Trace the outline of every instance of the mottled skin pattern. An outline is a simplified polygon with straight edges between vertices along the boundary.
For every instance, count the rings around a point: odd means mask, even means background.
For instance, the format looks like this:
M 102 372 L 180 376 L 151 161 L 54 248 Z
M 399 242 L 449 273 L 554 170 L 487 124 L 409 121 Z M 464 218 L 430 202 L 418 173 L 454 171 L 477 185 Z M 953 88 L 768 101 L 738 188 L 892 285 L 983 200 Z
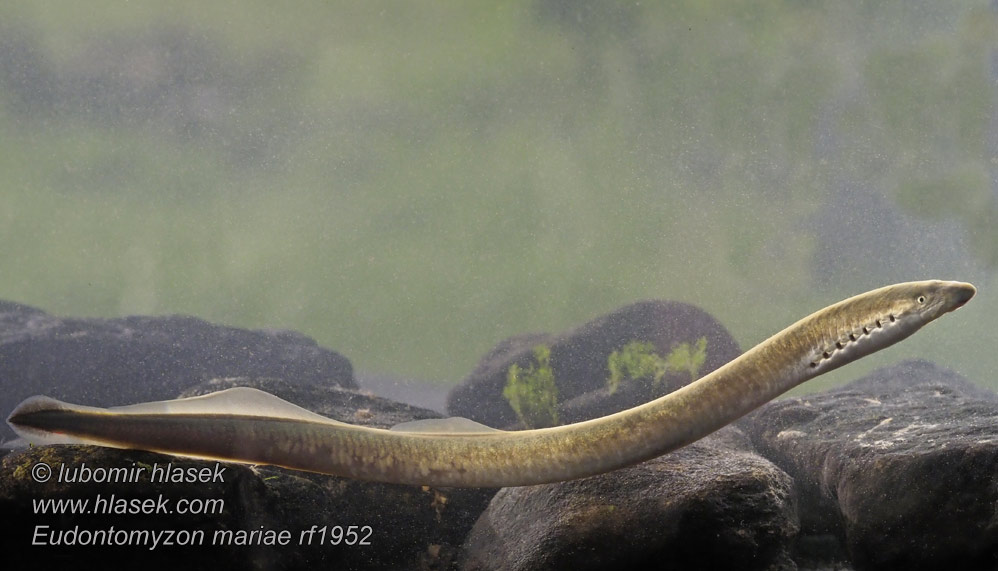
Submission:
M 67 436 L 64 440 L 285 467 L 368 480 L 416 485 L 497 487 L 529 485 L 567 480 L 601 473 L 646 460 L 695 441 L 733 421 L 802 382 L 902 340 L 936 318 L 963 305 L 976 293 L 972 285 L 958 282 L 922 281 L 888 286 L 847 299 L 804 318 L 702 379 L 649 403 L 608 416 L 566 426 L 516 432 L 424 433 L 390 431 L 315 419 L 231 414 L 130 414 L 70 405 L 47 399 L 24 402 L 7 421 L 25 437 L 49 432 Z

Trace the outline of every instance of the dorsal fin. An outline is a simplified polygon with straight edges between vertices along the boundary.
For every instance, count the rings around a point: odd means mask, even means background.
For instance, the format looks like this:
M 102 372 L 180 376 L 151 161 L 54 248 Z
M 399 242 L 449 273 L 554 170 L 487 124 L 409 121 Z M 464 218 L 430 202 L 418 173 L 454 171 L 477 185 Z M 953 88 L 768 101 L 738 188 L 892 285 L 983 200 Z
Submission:
M 200 396 L 114 407 L 109 407 L 109 411 L 126 414 L 225 414 L 284 418 L 326 423 L 345 424 L 312 412 L 269 393 L 249 387 L 236 387 Z
M 452 417 L 440 419 L 425 419 L 406 422 L 391 427 L 390 431 L 417 433 L 447 435 L 494 433 L 502 433 L 502 431 L 471 420 L 463 417 Z

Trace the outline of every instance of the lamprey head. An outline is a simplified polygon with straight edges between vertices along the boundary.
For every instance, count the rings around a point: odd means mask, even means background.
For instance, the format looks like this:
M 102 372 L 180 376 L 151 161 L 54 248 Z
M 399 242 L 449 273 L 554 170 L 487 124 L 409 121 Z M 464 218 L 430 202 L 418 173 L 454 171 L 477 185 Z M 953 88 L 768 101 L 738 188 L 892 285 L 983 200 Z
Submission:
M 928 281 L 924 282 L 911 282 L 912 291 L 907 302 L 912 307 L 912 311 L 918 313 L 926 323 L 935 319 L 946 313 L 953 311 L 961 307 L 976 294 L 976 288 L 969 283 L 949 281 Z
M 962 306 L 977 293 L 973 285 L 961 282 L 932 280 L 896 284 L 865 293 L 836 304 L 818 313 L 824 315 L 815 323 L 822 323 L 810 336 L 815 344 L 807 362 L 812 374 L 819 374 L 839 367 L 858 358 L 893 344 L 911 335 L 925 325 L 941 316 Z

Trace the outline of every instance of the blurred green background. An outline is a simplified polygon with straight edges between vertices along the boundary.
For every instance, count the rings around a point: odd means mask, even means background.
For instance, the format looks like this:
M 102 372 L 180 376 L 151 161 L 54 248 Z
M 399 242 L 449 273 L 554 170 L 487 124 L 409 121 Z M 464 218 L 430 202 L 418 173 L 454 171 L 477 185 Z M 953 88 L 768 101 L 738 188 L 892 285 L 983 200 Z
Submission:
M 982 293 L 966 310 L 905 343 L 832 377 L 826 385 L 911 355 L 927 357 L 998 389 L 995 325 L 998 299 L 991 291 L 998 271 L 998 4 L 977 2 L 696 2 L 625 4 L 539 0 L 513 3 L 195 2 L 6 2 L 0 5 L 0 297 L 67 316 L 185 313 L 240 327 L 297 329 L 349 357 L 359 370 L 452 384 L 469 372 L 483 352 L 510 334 L 564 330 L 639 298 L 672 298 L 699 304 L 726 324 L 745 349 L 811 311 L 855 293 L 896 281 L 934 277 L 975 281 Z

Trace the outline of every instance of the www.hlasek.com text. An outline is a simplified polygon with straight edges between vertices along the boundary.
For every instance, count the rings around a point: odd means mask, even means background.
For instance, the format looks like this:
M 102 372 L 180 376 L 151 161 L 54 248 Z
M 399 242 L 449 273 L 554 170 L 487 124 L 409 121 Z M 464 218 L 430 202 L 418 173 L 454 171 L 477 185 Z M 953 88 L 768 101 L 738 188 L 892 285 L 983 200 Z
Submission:
M 93 498 L 32 498 L 33 511 L 36 515 L 61 514 L 85 515 L 90 514 L 113 515 L 125 515 L 180 514 L 189 515 L 222 514 L 225 509 L 225 500 L 221 498 L 184 498 L 172 499 L 160 494 L 154 497 L 142 498 L 121 497 L 116 494 L 98 494 Z

